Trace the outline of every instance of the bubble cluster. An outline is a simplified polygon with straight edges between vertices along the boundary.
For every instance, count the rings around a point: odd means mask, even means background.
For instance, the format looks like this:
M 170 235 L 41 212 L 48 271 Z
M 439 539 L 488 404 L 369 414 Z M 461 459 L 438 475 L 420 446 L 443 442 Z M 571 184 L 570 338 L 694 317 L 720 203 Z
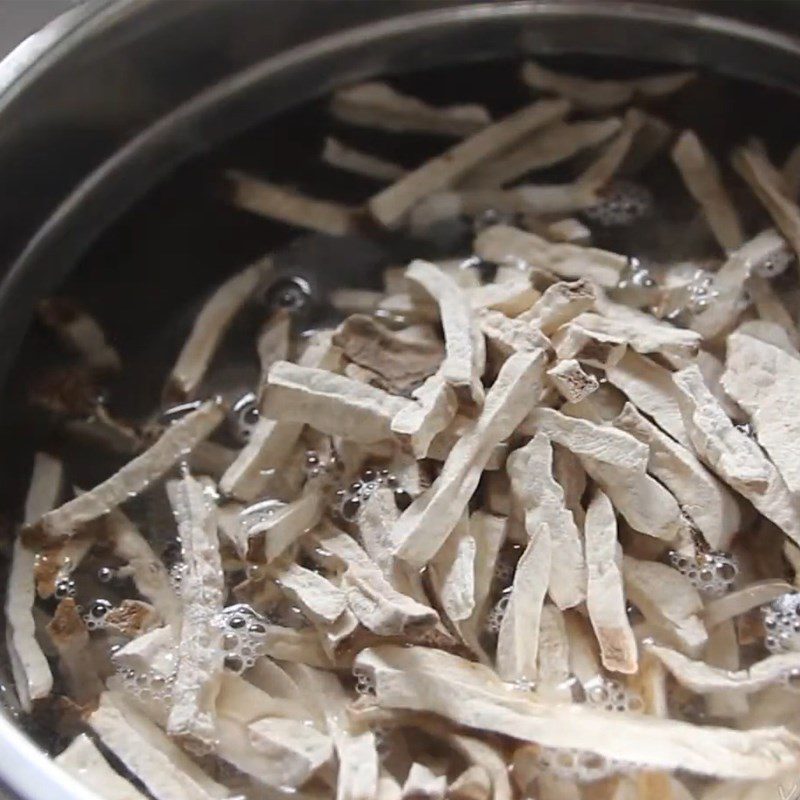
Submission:
M 641 712 L 644 706 L 641 694 L 627 687 L 618 680 L 602 676 L 584 686 L 587 704 L 609 711 L 624 712 Z
M 55 586 L 54 595 L 56 599 L 60 600 L 68 598 L 75 598 L 77 591 L 77 587 L 74 578 L 69 575 L 62 575 L 56 579 Z
M 257 658 L 265 654 L 267 630 L 267 620 L 245 604 L 237 604 L 225 608 L 220 616 L 219 624 L 223 631 L 223 645 L 226 667 L 235 673 L 240 674 L 254 665 Z
M 229 424 L 233 435 L 239 444 L 244 445 L 250 441 L 254 429 L 259 419 L 259 414 L 256 395 L 252 392 L 248 392 L 237 400 L 232 407 L 229 416 Z
M 800 651 L 800 593 L 792 592 L 781 595 L 766 606 L 762 607 L 762 618 L 766 635 L 764 643 L 767 650 L 775 654 Z
M 507 609 L 510 598 L 510 593 L 505 592 L 496 602 L 489 611 L 486 618 L 485 626 L 488 632 L 495 635 L 499 633 L 501 625 Z
M 656 287 L 657 283 L 649 269 L 643 265 L 638 259 L 633 258 L 629 260 L 626 270 L 622 274 L 616 288 L 623 289 L 635 288 L 638 289 L 651 289 Z
M 537 761 L 540 768 L 557 778 L 584 783 L 592 782 L 618 774 L 627 770 L 628 764 L 588 751 L 573 749 L 560 749 L 541 747 L 538 753 Z
M 712 551 L 698 554 L 694 558 L 672 550 L 669 555 L 669 559 L 671 566 L 687 577 L 698 591 L 709 597 L 718 597 L 723 595 L 731 589 L 738 573 L 738 566 L 734 558 L 731 554 L 721 551 Z
M 342 468 L 334 451 L 328 458 L 324 458 L 317 450 L 310 449 L 306 451 L 304 461 L 304 469 L 308 480 L 330 479 Z
M 97 570 L 97 579 L 100 583 L 107 584 L 112 582 L 117 576 L 116 570 L 110 567 L 103 566 Z
M 357 666 L 353 668 L 353 675 L 355 679 L 355 689 L 358 694 L 364 696 L 374 696 L 376 691 L 374 680 L 363 668 Z
M 718 292 L 714 285 L 714 277 L 713 273 L 703 270 L 697 270 L 687 286 L 687 299 L 686 308 L 692 314 L 699 314 L 708 309 L 711 304 L 718 296 Z
M 118 671 L 125 692 L 144 702 L 153 701 L 165 704 L 172 704 L 172 695 L 176 674 L 165 675 L 151 670 L 142 671 L 131 668 L 123 668 Z
M 601 198 L 599 202 L 585 209 L 583 213 L 589 221 L 605 227 L 620 227 L 630 225 L 646 217 L 652 212 L 654 201 L 653 196 L 649 189 L 641 184 L 625 180 L 618 180 L 611 182 L 601 194 Z
M 387 469 L 379 469 L 368 467 L 361 474 L 347 489 L 340 489 L 336 492 L 337 510 L 339 515 L 344 519 L 349 521 L 354 519 L 364 502 L 378 489 L 383 487 L 392 488 L 396 505 L 400 511 L 404 511 L 411 503 L 413 499 L 409 492 L 400 486 L 397 477 Z
M 82 616 L 88 630 L 95 630 L 105 628 L 105 619 L 108 612 L 112 610 L 113 606 L 108 600 L 102 599 L 96 599 L 91 604 L 88 611 Z
M 302 309 L 309 302 L 312 293 L 310 283 L 300 276 L 285 276 L 273 282 L 268 288 L 265 294 L 265 302 L 272 310 L 285 309 L 291 312 L 296 312 Z

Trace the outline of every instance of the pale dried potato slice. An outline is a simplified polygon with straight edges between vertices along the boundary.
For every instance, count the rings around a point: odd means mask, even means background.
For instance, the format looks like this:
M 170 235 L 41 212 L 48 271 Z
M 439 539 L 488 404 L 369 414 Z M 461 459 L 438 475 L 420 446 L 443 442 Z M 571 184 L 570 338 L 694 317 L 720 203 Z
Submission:
M 406 272 L 406 280 L 419 287 L 437 303 L 444 333 L 446 355 L 441 367 L 441 375 L 461 400 L 478 404 L 482 402 L 484 395 L 481 379 L 485 366 L 485 344 L 468 295 L 451 277 L 430 262 L 416 260 L 410 264 Z
M 291 349 L 291 313 L 286 309 L 279 309 L 268 318 L 261 327 L 256 343 L 256 349 L 259 359 L 260 373 L 257 397 L 259 407 L 270 367 L 278 360 L 288 360 Z
M 533 325 L 519 318 L 510 318 L 501 312 L 486 310 L 479 314 L 480 327 L 486 339 L 490 355 L 495 363 L 503 361 L 515 352 L 526 351 L 530 352 L 539 349 L 549 349 L 549 342 Z
M 565 101 L 555 100 L 536 103 L 525 107 L 498 121 L 491 124 L 417 168 L 372 198 L 368 204 L 372 216 L 385 227 L 396 227 L 411 207 L 427 196 L 451 185 L 476 166 L 515 143 L 533 131 L 544 126 L 563 115 L 569 106 Z
M 327 164 L 355 174 L 382 181 L 394 181 L 404 176 L 407 172 L 405 168 L 393 162 L 349 146 L 334 137 L 326 137 L 322 152 L 322 160 Z
M 253 749 L 263 757 L 283 780 L 282 786 L 299 786 L 331 759 L 333 752 L 331 739 L 303 721 L 276 717 L 265 717 L 250 723 L 247 727 L 248 739 Z
M 723 361 L 705 350 L 701 350 L 698 354 L 696 363 L 706 384 L 722 408 L 730 419 L 736 422 L 746 421 L 747 416 L 744 412 L 735 402 L 730 399 L 721 386 L 721 377 L 725 369 Z
M 220 800 L 231 796 L 227 788 L 214 781 L 157 727 L 115 692 L 106 691 L 101 697 L 99 707 L 88 717 L 88 723 L 104 744 L 147 788 L 159 800 Z
M 224 413 L 218 401 L 207 401 L 171 425 L 150 448 L 124 465 L 120 470 L 99 485 L 59 507 L 43 515 L 38 521 L 28 524 L 25 529 L 26 536 L 35 539 L 42 536 L 46 539 L 74 536 L 82 525 L 103 515 L 140 493 L 161 477 L 213 431 L 222 420 Z
M 557 121 L 532 135 L 502 154 L 471 171 L 459 185 L 466 188 L 499 188 L 515 181 L 532 171 L 551 166 L 571 158 L 583 150 L 599 145 L 617 132 L 622 121 L 615 117 L 598 120 L 585 120 L 568 123 Z
M 711 600 L 705 608 L 704 617 L 706 625 L 709 630 L 737 616 L 744 614 L 753 609 L 769 603 L 784 594 L 794 591 L 794 587 L 785 581 L 776 579 L 770 579 L 756 582 L 718 598 Z
M 759 729 L 744 731 L 693 725 L 683 722 L 640 715 L 612 714 L 579 704 L 558 704 L 540 703 L 504 684 L 492 670 L 443 652 L 425 648 L 384 646 L 362 651 L 356 658 L 356 667 L 365 671 L 375 682 L 377 704 L 382 707 L 431 712 L 446 717 L 456 724 L 499 733 L 547 747 L 586 750 L 609 759 L 617 759 L 633 765 L 667 770 L 678 768 L 703 775 L 752 779 L 772 777 L 796 768 L 800 755 L 800 740 L 783 728 Z
M 522 80 L 532 88 L 560 95 L 587 109 L 602 110 L 623 106 L 638 96 L 649 97 L 658 97 L 674 93 L 696 78 L 696 73 L 691 71 L 679 71 L 640 78 L 616 80 L 608 79 L 601 80 L 584 78 L 553 71 L 533 61 L 525 62 L 522 71 Z
M 33 612 L 35 597 L 34 571 L 37 557 L 34 552 L 27 548 L 18 535 L 14 542 L 12 558 L 6 586 L 5 612 L 6 628 L 6 642 L 16 690 L 23 710 L 30 712 L 33 701 L 49 696 L 53 683 L 53 677 L 47 660 L 36 638 L 36 628 Z M 60 460 L 41 452 L 35 454 L 30 482 L 24 504 L 23 523 L 28 524 L 33 523 L 53 507 L 58 500 L 63 480 L 63 466 Z
M 530 442 L 510 455 L 507 464 L 507 469 L 511 482 L 514 496 L 525 515 L 525 526 L 529 537 L 534 537 L 540 529 L 540 525 L 546 524 L 554 555 L 549 572 L 546 577 L 548 593 L 558 608 L 568 608 L 579 604 L 585 599 L 586 565 L 581 537 L 572 514 L 566 507 L 563 489 L 554 478 L 552 473 L 553 451 L 550 439 L 543 433 L 537 433 Z
M 179 481 L 168 481 L 167 492 L 176 519 L 182 544 L 181 600 L 182 612 L 173 698 L 166 727 L 167 733 L 211 746 L 217 739 L 215 705 L 219 690 L 224 661 L 221 627 L 217 624 L 225 599 L 225 582 L 219 550 L 216 511 L 213 501 L 201 483 L 187 475 Z
M 402 800 L 444 800 L 447 789 L 447 775 L 438 775 L 426 765 L 418 762 L 413 762 L 402 789 Z
M 47 626 L 47 631 L 59 657 L 60 674 L 65 681 L 71 697 L 79 706 L 94 707 L 104 688 L 103 682 L 91 650 L 89 632 L 73 598 L 67 598 L 60 601 L 53 617 Z
M 415 97 L 401 93 L 386 83 L 375 81 L 341 89 L 334 94 L 330 107 L 334 117 L 350 124 L 399 132 L 432 133 L 460 138 L 468 136 L 485 127 L 491 122 L 491 117 L 483 106 L 476 104 L 463 104 L 440 107 L 431 105 Z
M 458 622 L 455 626 L 466 645 L 485 663 L 489 663 L 489 658 L 480 643 L 480 635 L 491 597 L 491 591 L 500 550 L 506 538 L 507 519 L 479 510 L 472 514 L 469 521 L 470 531 L 474 537 L 476 547 L 474 561 L 473 586 L 473 608 L 469 617 Z
M 800 255 L 800 209 L 797 204 L 787 196 L 780 174 L 764 154 L 749 146 L 735 149 L 731 160 L 735 169 L 746 182 L 772 218 L 776 226 L 790 243 L 796 254 Z
M 692 328 L 708 340 L 732 328 L 743 311 L 743 298 L 747 284 L 752 283 L 759 287 L 758 276 L 754 274 L 755 268 L 760 264 L 770 260 L 786 249 L 786 241 L 773 229 L 766 229 L 730 253 L 725 262 L 716 273 L 713 280 L 714 302 L 704 311 L 695 315 L 691 322 Z
M 583 527 L 585 512 L 582 505 L 582 499 L 584 495 L 587 483 L 587 477 L 579 458 L 568 449 L 556 444 L 553 449 L 553 475 L 563 489 L 566 508 L 570 510 L 579 529 Z
M 303 429 L 303 422 L 287 422 L 274 420 L 261 416 L 258 420 L 247 444 L 220 479 L 220 489 L 223 493 L 247 502 L 254 500 L 263 492 L 273 471 L 284 464 L 289 458 Z M 333 331 L 321 331 L 312 336 L 308 345 L 298 360 L 298 364 L 304 367 L 335 370 L 339 367 L 341 351 L 333 345 Z M 263 394 L 266 388 L 266 384 L 261 387 L 261 402 L 263 405 Z
M 791 773 L 783 777 L 766 781 L 753 782 L 749 781 L 727 782 L 718 782 L 705 788 L 698 796 L 702 800 L 776 800 L 794 800 L 797 794 L 800 777 L 797 773 Z
M 520 424 L 518 431 L 524 435 L 534 436 L 538 433 L 544 434 L 547 438 L 582 458 L 588 458 L 634 472 L 644 473 L 648 462 L 648 448 L 633 437 L 608 425 L 598 424 L 589 420 L 567 415 L 553 409 L 543 408 L 535 408 Z
M 402 635 L 410 630 L 428 627 L 439 621 L 436 612 L 426 604 L 421 603 L 394 588 L 378 566 L 349 534 L 328 525 L 321 526 L 312 535 L 318 546 L 318 552 L 312 556 L 323 561 L 334 560 L 339 568 L 344 570 L 340 586 L 345 593 L 349 607 L 363 626 L 379 635 Z
M 227 170 L 225 174 L 230 191 L 230 200 L 236 206 L 251 213 L 279 221 L 292 226 L 303 228 L 334 236 L 343 236 L 355 232 L 358 227 L 358 209 L 330 201 L 308 197 L 297 192 L 237 170 Z
M 778 323 L 762 318 L 758 319 L 746 320 L 737 326 L 735 333 L 748 336 L 771 345 L 796 358 L 800 357 L 798 351 L 784 327 Z M 719 377 L 724 372 L 724 368 L 720 370 Z
M 800 508 L 778 472 L 754 441 L 735 427 L 706 386 L 697 366 L 677 372 L 674 379 L 681 393 L 681 402 L 687 431 L 698 455 L 725 482 L 749 500 L 764 515 L 796 542 L 800 541 Z
M 379 291 L 366 289 L 339 288 L 331 291 L 329 298 L 331 305 L 337 310 L 345 314 L 370 314 L 376 311 L 384 297 L 384 293 Z
M 406 406 L 395 414 L 391 422 L 391 431 L 402 441 L 407 441 L 416 458 L 424 458 L 428 456 L 434 438 L 448 427 L 453 420 L 457 410 L 457 400 L 454 392 L 439 371 L 429 378 L 411 394 L 416 402 Z
M 268 624 L 266 634 L 264 638 L 264 653 L 271 658 L 284 662 L 304 664 L 310 667 L 325 669 L 333 666 L 332 660 L 321 644 L 320 639 L 316 631 L 308 629 L 297 629 Z
M 449 620 L 456 623 L 469 618 L 475 607 L 475 576 L 477 545 L 475 535 L 471 532 L 469 516 L 466 509 L 463 515 L 428 566 L 428 576 L 440 606 Z
M 543 293 L 541 297 L 530 309 L 520 315 L 520 319 L 529 322 L 543 333 L 549 335 L 579 315 L 594 308 L 597 296 L 597 289 L 591 281 L 584 279 L 579 279 L 570 282 L 560 281 L 548 287 Z
M 491 800 L 492 795 L 491 777 L 483 766 L 475 764 L 468 767 L 452 781 L 449 787 L 447 796 L 449 800 Z
M 496 225 L 485 229 L 479 234 L 474 243 L 475 253 L 482 258 L 499 264 L 508 263 L 521 264 L 544 269 L 562 277 L 573 279 L 588 278 L 601 286 L 614 287 L 618 282 L 621 274 L 627 265 L 626 257 L 607 251 L 564 243 L 552 243 L 536 235 L 505 225 Z
M 617 363 L 606 368 L 606 377 L 611 383 L 623 392 L 638 409 L 650 417 L 675 440 L 685 447 L 691 446 L 685 430 L 676 387 L 673 382 L 671 372 L 648 358 L 634 351 L 629 349 Z
M 540 620 L 537 660 L 537 682 L 534 689 L 537 699 L 549 702 L 572 702 L 572 692 L 570 682 L 569 641 L 567 634 L 563 612 L 551 603 L 544 603 Z
M 573 321 L 556 331 L 552 336 L 552 343 L 558 359 L 563 360 L 573 359 L 599 369 L 606 369 L 621 360 L 627 350 L 627 346 L 621 340 L 619 336 L 611 336 L 587 330 L 579 324 Z
M 182 401 L 192 396 L 202 380 L 223 337 L 237 314 L 253 295 L 272 270 L 272 259 L 267 257 L 237 273 L 218 287 L 206 301 L 195 319 L 191 330 L 168 377 L 165 396 L 176 401 Z
M 577 360 L 571 359 L 565 359 L 557 362 L 555 366 L 547 371 L 547 375 L 551 383 L 567 402 L 576 403 L 583 400 L 599 388 L 599 382 L 596 376 L 584 371 Z
M 747 321 L 739 326 L 737 330 L 750 333 L 744 330 L 745 326 L 761 326 L 761 331 L 769 327 L 781 331 L 773 336 L 773 343 L 778 344 L 788 352 L 796 355 L 800 349 L 800 335 L 794 321 L 770 282 L 766 278 L 756 275 L 752 275 L 747 285 L 760 319 Z M 755 337 L 767 340 L 763 335 Z
M 518 353 L 511 356 L 504 364 L 494 384 L 488 393 L 480 415 L 457 442 L 448 456 L 439 475 L 432 485 L 409 506 L 394 526 L 392 536 L 394 554 L 411 565 L 421 567 L 433 557 L 457 523 L 477 485 L 494 445 L 506 439 L 518 426 L 541 391 L 544 356 L 540 350 L 532 353 Z
M 402 787 L 392 775 L 383 771 L 378 781 L 375 800 L 402 800 Z
M 725 549 L 739 530 L 742 518 L 737 500 L 723 484 L 703 466 L 691 451 L 673 440 L 644 417 L 631 404 L 627 404 L 613 424 L 650 447 L 648 471 L 673 494 L 683 510 L 701 532 L 712 549 Z
M 473 418 L 457 413 L 452 422 L 442 431 L 435 436 L 428 449 L 427 458 L 442 462 L 446 461 L 455 444 L 472 428 L 474 422 Z M 485 473 L 500 470 L 504 467 L 509 447 L 507 441 L 496 443 L 489 451 L 488 459 L 484 468 Z
M 271 566 L 270 573 L 283 592 L 298 604 L 305 614 L 315 622 L 326 623 L 334 623 L 347 608 L 347 598 L 343 591 L 318 573 L 292 562 L 282 561 Z
M 108 800 L 145 800 L 145 796 L 129 782 L 121 777 L 108 763 L 91 739 L 85 734 L 79 734 L 54 760 L 58 765 L 87 788 Z
M 796 410 L 795 392 L 800 376 L 800 359 L 771 344 L 757 338 L 737 332 L 728 337 L 726 369 L 722 377 L 722 385 L 727 394 L 749 414 L 759 442 L 778 469 L 790 492 L 796 495 L 800 490 L 800 461 L 794 445 L 800 431 L 800 412 Z
M 701 338 L 698 333 L 659 322 L 651 317 L 639 318 L 631 316 L 624 318 L 615 318 L 585 311 L 572 321 L 593 334 L 602 334 L 642 354 L 659 353 L 677 366 L 693 362 L 700 346 Z
M 718 243 L 724 251 L 732 251 L 741 246 L 744 240 L 744 235 L 740 219 L 732 201 L 722 182 L 718 164 L 696 134 L 690 130 L 685 130 L 678 139 L 671 152 L 672 159 L 680 172 L 687 189 L 701 207 L 711 230 Z
M 529 277 L 522 276 L 518 278 L 499 282 L 490 283 L 467 290 L 472 308 L 478 310 L 486 309 L 494 311 L 499 311 L 509 317 L 515 317 L 527 311 L 539 299 L 540 294 L 532 285 Z
M 709 638 L 705 653 L 705 661 L 711 667 L 719 669 L 729 674 L 734 674 L 741 669 L 740 647 L 735 622 L 729 620 L 709 631 Z M 715 718 L 737 720 L 743 718 L 749 713 L 749 701 L 747 695 L 735 690 L 716 692 L 705 697 L 706 710 Z
M 589 617 L 600 647 L 602 662 L 606 669 L 629 674 L 637 671 L 638 665 L 636 641 L 627 616 L 624 590 L 621 572 L 622 550 L 617 540 L 617 525 L 613 507 L 605 494 L 598 490 L 594 494 L 587 510 L 584 531 L 585 535 L 587 580 L 586 598 Z
M 392 491 L 387 488 L 381 488 L 370 495 L 357 515 L 356 519 L 364 549 L 381 570 L 386 578 L 398 591 L 426 604 L 427 600 L 418 571 L 411 568 L 403 562 L 394 558 L 392 551 L 392 531 L 400 516 Z
M 645 116 L 636 109 L 629 109 L 624 115 L 622 127 L 614 138 L 604 148 L 600 154 L 579 176 L 575 182 L 579 186 L 588 188 L 590 192 L 595 193 L 606 185 L 614 176 L 631 153 L 635 137 L 644 124 Z
M 649 652 L 653 653 L 682 685 L 697 693 L 710 694 L 733 690 L 747 694 L 754 693 L 774 684 L 782 683 L 792 670 L 800 669 L 800 654 L 795 652 L 773 655 L 755 663 L 748 669 L 736 671 L 714 667 L 702 661 L 692 660 L 681 653 L 671 649 L 652 644 L 647 645 Z
M 395 332 L 370 316 L 355 313 L 347 318 L 334 333 L 333 344 L 341 349 L 346 359 L 374 373 L 380 380 L 380 386 L 395 394 L 403 394 L 434 374 L 440 367 L 445 355 L 445 350 L 439 335 L 433 326 L 413 326 Z
M 687 578 L 675 570 L 661 563 L 639 560 L 626 555 L 623 559 L 623 575 L 626 594 L 629 600 L 637 606 L 648 622 L 666 639 L 689 655 L 697 655 L 707 643 L 708 634 L 700 616 L 703 610 L 703 603 L 697 591 Z
M 570 670 L 586 692 L 594 685 L 603 680 L 603 670 L 601 663 L 598 643 L 589 623 L 582 614 L 574 611 L 569 611 L 564 613 L 564 621 L 569 647 L 569 662 Z
M 311 483 L 298 498 L 253 524 L 247 527 L 247 556 L 250 561 L 271 563 L 284 554 L 286 550 L 319 522 L 324 512 L 328 501 L 322 490 Z
M 84 309 L 77 304 L 65 298 L 52 298 L 42 300 L 36 305 L 39 318 L 54 331 L 64 346 L 79 356 L 82 362 L 93 370 L 116 372 L 121 368 L 122 363 L 118 352 L 109 342 L 100 324 Z
M 303 429 L 303 424 L 299 422 L 287 422 L 259 417 L 248 442 L 222 476 L 219 487 L 223 493 L 244 501 L 252 501 L 262 492 L 270 475 L 289 458 Z
M 537 663 L 541 618 L 553 557 L 553 550 L 549 527 L 546 523 L 540 523 L 534 531 L 529 531 L 530 540 L 517 565 L 507 606 L 499 631 L 496 656 L 497 674 L 505 681 L 518 683 L 522 686 L 532 686 L 537 678 Z
M 299 665 L 291 665 L 287 670 L 314 703 L 323 710 L 329 734 L 333 740 L 339 763 L 336 787 L 336 800 L 374 800 L 377 789 L 379 776 L 379 761 L 374 734 L 370 731 L 357 733 L 352 730 L 347 715 L 348 696 L 334 674 Z
M 162 618 L 171 625 L 180 625 L 181 605 L 168 571 L 161 560 L 155 553 L 149 543 L 128 517 L 117 508 L 109 514 L 105 520 L 108 537 L 111 541 L 113 552 L 127 563 L 137 591 L 152 604 Z
M 562 242 L 588 246 L 592 239 L 591 230 L 584 223 L 573 217 L 566 217 L 566 218 L 550 223 L 546 226 L 547 239 L 548 238 L 556 242 Z
M 283 422 L 305 423 L 324 433 L 368 444 L 391 438 L 391 421 L 393 416 L 408 405 L 410 401 L 326 370 L 302 366 L 288 362 L 277 362 L 270 370 L 262 412 L 266 417 Z

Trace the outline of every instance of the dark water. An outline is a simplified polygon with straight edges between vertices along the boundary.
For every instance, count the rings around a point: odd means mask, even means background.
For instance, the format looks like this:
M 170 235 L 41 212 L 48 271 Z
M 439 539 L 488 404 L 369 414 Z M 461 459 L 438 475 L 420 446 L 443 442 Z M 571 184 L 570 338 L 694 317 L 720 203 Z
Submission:
M 445 148 L 450 141 L 438 137 L 391 133 L 350 126 L 330 120 L 323 100 L 275 118 L 187 164 L 142 199 L 98 239 L 61 288 L 64 295 L 78 298 L 102 324 L 126 364 L 122 378 L 107 387 L 108 406 L 122 416 L 141 421 L 158 406 L 165 376 L 188 330 L 194 313 L 208 290 L 255 258 L 304 237 L 285 257 L 286 270 L 306 274 L 315 288 L 317 315 L 306 324 L 319 324 L 332 319 L 323 297 L 330 286 L 380 286 L 380 269 L 413 256 L 468 255 L 469 225 L 451 239 L 449 250 L 434 243 L 379 237 L 373 241 L 333 243 L 236 209 L 227 202 L 220 172 L 235 167 L 318 197 L 358 205 L 379 189 L 381 184 L 325 166 L 319 158 L 325 136 L 332 134 L 353 146 L 411 167 Z M 723 163 L 731 147 L 754 135 L 764 139 L 774 162 L 779 164 L 800 137 L 800 100 L 783 92 L 707 74 L 674 97 L 643 104 L 678 129 L 693 127 Z M 0 422 L 0 515 L 9 533 L 24 493 L 32 453 L 43 446 L 62 453 L 66 446 L 57 421 L 28 406 L 28 388 L 45 367 L 65 358 L 50 332 L 36 323 L 28 335 L 10 381 Z M 667 154 L 660 155 L 636 178 L 647 185 L 655 197 L 655 214 L 633 230 L 595 230 L 594 243 L 647 260 L 670 256 L 671 260 L 707 255 L 714 248 Z M 432 103 L 479 102 L 497 118 L 531 101 L 531 94 L 518 78 L 518 64 L 499 62 L 402 76 L 393 85 Z M 217 372 L 224 367 L 243 384 L 256 373 L 253 347 L 238 347 L 235 342 L 250 342 L 265 309 L 256 305 L 237 322 Z M 107 476 L 120 462 L 96 452 L 82 452 L 72 463 L 68 478 L 86 486 Z M 591 76 L 641 75 L 653 69 L 644 65 L 573 58 L 564 65 Z M 24 724 L 46 749 L 57 752 L 64 745 L 54 730 L 57 710 L 48 708 Z M 725 175 L 750 230 L 765 221 L 761 210 L 726 166 Z M 580 161 L 536 174 L 536 183 L 570 179 Z

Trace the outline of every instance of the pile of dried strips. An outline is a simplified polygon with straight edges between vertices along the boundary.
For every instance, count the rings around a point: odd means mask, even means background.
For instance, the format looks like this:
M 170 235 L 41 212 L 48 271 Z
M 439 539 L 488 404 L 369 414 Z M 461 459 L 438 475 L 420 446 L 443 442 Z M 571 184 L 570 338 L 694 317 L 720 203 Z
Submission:
M 385 226 L 419 235 L 444 220 L 497 213 L 504 222 L 479 229 L 472 251 L 453 261 L 386 268 L 384 292 L 342 289 L 331 297 L 342 323 L 300 337 L 287 309 L 269 313 L 256 343 L 262 374 L 242 403 L 197 399 L 214 355 L 234 317 L 275 277 L 270 257 L 227 280 L 206 302 L 169 377 L 166 396 L 184 403 L 171 419 L 136 431 L 96 406 L 89 420 L 70 420 L 72 432 L 127 457 L 127 464 L 92 489 L 66 492 L 61 460 L 37 454 L 8 586 L 6 625 L 20 705 L 27 711 L 53 707 L 76 738 L 56 760 L 105 797 L 198 800 L 223 797 L 486 800 L 599 798 L 661 800 L 787 797 L 800 776 L 800 426 L 797 291 L 780 296 L 769 280 L 787 267 L 800 248 L 796 155 L 781 173 L 757 142 L 734 151 L 732 165 L 775 226 L 746 232 L 723 180 L 732 181 L 699 138 L 627 103 L 678 91 L 693 75 L 678 73 L 628 81 L 591 81 L 527 64 L 522 78 L 545 97 L 497 122 L 481 106 L 434 107 L 376 82 L 340 91 L 331 112 L 345 123 L 452 137 L 457 144 L 412 171 L 330 139 L 323 154 L 328 163 L 390 183 L 359 209 L 318 200 L 237 173 L 230 176 L 238 205 L 289 223 L 338 235 Z M 591 246 L 595 228 L 631 224 L 651 211 L 652 192 L 631 180 L 650 159 L 671 158 L 717 243 L 703 263 L 636 266 L 625 255 Z M 76 306 L 43 304 L 42 316 L 94 377 L 119 369 L 121 361 L 95 322 Z M 155 499 L 173 511 L 179 552 L 162 552 L 169 518 L 143 519 L 137 501 Z M 529 182 L 536 170 L 575 161 L 575 180 L 558 185 Z M 228 416 L 246 435 L 237 451 L 217 431 Z M 106 755 L 124 766 L 131 783 L 111 771 Z M 44 393 L 52 412 L 67 401 Z

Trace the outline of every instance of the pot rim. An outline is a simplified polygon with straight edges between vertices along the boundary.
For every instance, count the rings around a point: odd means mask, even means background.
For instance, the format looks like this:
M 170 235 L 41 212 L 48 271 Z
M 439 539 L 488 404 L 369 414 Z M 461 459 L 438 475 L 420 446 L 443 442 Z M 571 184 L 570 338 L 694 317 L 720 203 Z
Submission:
M 469 24 L 482 20 L 512 19 L 549 21 L 588 18 L 601 22 L 623 22 L 659 27 L 676 26 L 688 34 L 710 33 L 784 52 L 788 56 L 800 60 L 800 39 L 749 23 L 680 7 L 622 2 L 615 0 L 577 0 L 571 3 L 554 0 L 502 0 L 464 5 L 455 5 L 398 15 L 351 27 L 276 54 L 223 80 L 201 92 L 140 132 L 84 179 L 57 207 L 0 280 L 0 310 L 6 315 L 16 296 L 31 289 L 29 273 L 53 246 L 63 251 L 60 235 L 75 211 L 95 196 L 112 177 L 130 167 L 136 153 L 159 140 L 170 129 L 191 120 L 226 97 L 313 60 L 397 36 L 412 36 L 417 30 Z M 100 6 L 78 7 L 61 16 L 22 43 L 0 63 L 0 112 L 47 68 L 55 64 L 64 53 L 80 45 L 87 33 L 97 34 L 164 0 L 100 0 Z M 103 800 L 66 773 L 11 721 L 4 710 L 0 715 L 0 786 L 20 800 L 42 800 L 53 796 L 68 800 Z M 183 150 L 138 181 L 137 191 L 129 195 L 132 202 L 193 153 L 190 140 L 182 139 Z M 128 206 L 128 201 L 104 213 L 99 228 L 103 228 Z M 75 244 L 65 261 L 70 265 L 92 239 Z M 15 352 L 18 339 L 3 335 L 6 353 Z M 1 361 L 0 376 L 8 363 Z

